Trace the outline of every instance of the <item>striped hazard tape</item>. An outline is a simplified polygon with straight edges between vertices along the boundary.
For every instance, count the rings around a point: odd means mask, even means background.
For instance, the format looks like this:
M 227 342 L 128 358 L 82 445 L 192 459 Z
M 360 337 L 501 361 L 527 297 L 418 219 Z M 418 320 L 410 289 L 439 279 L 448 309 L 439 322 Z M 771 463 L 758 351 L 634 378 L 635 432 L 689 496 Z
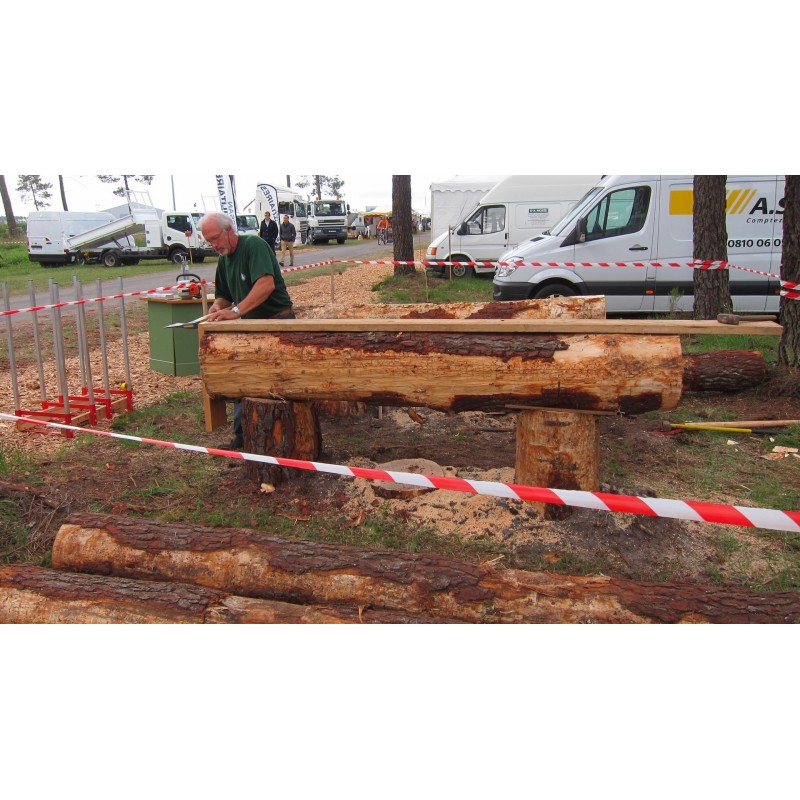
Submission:
M 0 413 L 0 419 L 18 421 L 55 428 L 224 457 L 333 474 L 345 477 L 356 477 L 379 481 L 387 481 L 424 487 L 531 502 L 545 503 L 613 512 L 751 527 L 800 533 L 800 512 L 776 510 L 691 501 L 663 499 L 574 490 L 553 489 L 487 481 L 482 481 L 339 465 L 223 450 L 116 433 Z

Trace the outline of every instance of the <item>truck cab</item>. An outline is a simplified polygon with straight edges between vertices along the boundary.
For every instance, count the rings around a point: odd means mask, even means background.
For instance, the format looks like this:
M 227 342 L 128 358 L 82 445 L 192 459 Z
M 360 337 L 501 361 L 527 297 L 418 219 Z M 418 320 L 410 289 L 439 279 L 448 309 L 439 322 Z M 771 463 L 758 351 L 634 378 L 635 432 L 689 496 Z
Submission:
M 259 235 L 260 226 L 258 218 L 253 214 L 237 214 L 236 219 L 237 227 L 239 235 Z
M 340 244 L 344 244 L 347 238 L 347 216 L 349 212 L 349 205 L 339 199 L 323 199 L 310 201 L 308 205 L 308 241 L 312 243 L 327 242 L 334 239 Z

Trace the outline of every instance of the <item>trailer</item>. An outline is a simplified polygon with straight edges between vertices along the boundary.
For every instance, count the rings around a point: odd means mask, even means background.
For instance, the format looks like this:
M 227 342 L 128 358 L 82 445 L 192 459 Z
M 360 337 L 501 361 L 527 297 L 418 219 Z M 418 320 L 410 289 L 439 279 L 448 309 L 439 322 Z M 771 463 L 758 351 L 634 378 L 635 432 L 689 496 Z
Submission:
M 167 259 L 180 266 L 187 260 L 200 264 L 208 256 L 217 254 L 205 240 L 190 212 L 162 212 L 150 205 L 129 200 L 128 209 L 130 213 L 116 218 L 111 212 L 31 212 L 28 221 L 28 260 L 47 266 L 57 266 L 66 264 L 100 263 L 109 268 L 120 265 L 134 265 L 143 260 Z M 136 236 L 144 236 L 144 246 L 137 245 Z

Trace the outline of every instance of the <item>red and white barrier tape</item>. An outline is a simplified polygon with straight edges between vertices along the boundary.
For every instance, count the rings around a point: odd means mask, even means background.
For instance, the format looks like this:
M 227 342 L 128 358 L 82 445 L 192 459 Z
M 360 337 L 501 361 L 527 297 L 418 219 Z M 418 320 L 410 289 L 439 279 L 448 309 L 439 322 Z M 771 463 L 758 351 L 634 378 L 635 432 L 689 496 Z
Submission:
M 144 296 L 180 288 L 185 286 L 185 283 L 180 283 L 173 286 L 166 286 L 153 289 L 136 291 L 125 293 L 120 293 L 112 295 L 71 301 L 66 301 L 55 304 L 44 305 L 12 310 L 0 311 L 0 317 L 29 312 L 37 312 L 82 305 L 92 303 L 119 299 L 129 297 Z M 214 285 L 214 282 L 208 282 L 203 280 L 199 282 L 191 281 L 197 285 Z
M 37 312 L 63 308 L 130 297 L 144 296 L 176 289 L 183 287 L 186 283 L 180 283 L 175 285 L 159 287 L 154 289 L 136 291 L 105 296 L 71 301 L 66 301 L 58 303 L 4 311 L 0 311 L 0 317 L 24 313 Z M 336 260 L 329 260 L 311 264 L 280 269 L 282 273 L 301 270 L 338 263 Z M 200 280 L 191 282 L 197 285 L 206 286 L 215 286 L 215 281 Z
M 800 512 L 775 510 L 690 501 L 664 499 L 572 490 L 542 488 L 488 481 L 480 481 L 330 464 L 223 450 L 116 433 L 0 413 L 0 419 L 23 422 L 44 426 L 212 455 L 352 477 L 383 481 L 532 502 L 546 503 L 621 513 L 743 526 L 800 533 Z

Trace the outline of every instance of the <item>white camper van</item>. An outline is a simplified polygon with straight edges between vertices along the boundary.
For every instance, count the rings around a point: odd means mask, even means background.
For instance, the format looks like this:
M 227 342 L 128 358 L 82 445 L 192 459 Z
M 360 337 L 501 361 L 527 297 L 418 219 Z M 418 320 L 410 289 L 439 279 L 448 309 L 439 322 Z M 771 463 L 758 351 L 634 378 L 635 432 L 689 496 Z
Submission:
M 693 304 L 693 268 L 689 266 L 652 266 L 649 262 L 689 262 L 693 255 L 693 176 L 658 176 L 616 175 L 603 178 L 552 230 L 508 252 L 494 279 L 494 300 L 509 300 L 590 294 L 606 294 L 606 307 L 609 312 L 637 313 L 690 311 Z M 726 213 L 728 258 L 730 264 L 779 275 L 781 258 L 784 176 L 728 176 Z M 729 272 L 733 309 L 738 312 L 777 311 L 779 303 L 779 279 L 731 268 Z M 530 262 L 626 262 L 627 266 L 525 266 Z
M 511 175 L 502 180 L 484 196 L 478 206 L 451 232 L 445 232 L 433 240 L 426 251 L 426 260 L 468 262 L 503 260 L 508 249 L 548 229 L 570 209 L 601 176 L 551 176 Z M 465 264 L 452 266 L 453 277 L 463 277 L 478 273 L 494 273 L 494 265 L 473 267 Z M 448 268 L 431 265 L 430 271 L 444 273 Z

